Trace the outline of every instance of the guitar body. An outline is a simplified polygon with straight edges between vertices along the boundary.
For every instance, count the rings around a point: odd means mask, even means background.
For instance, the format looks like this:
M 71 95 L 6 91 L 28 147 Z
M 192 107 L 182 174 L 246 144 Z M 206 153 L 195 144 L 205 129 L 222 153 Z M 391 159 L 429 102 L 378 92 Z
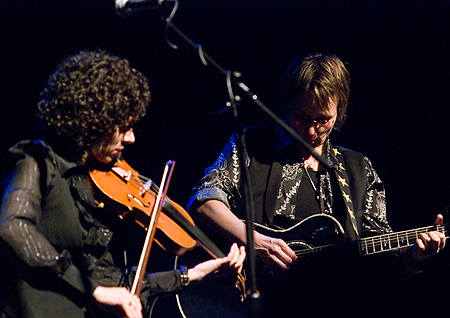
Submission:
M 345 241 L 344 230 L 338 221 L 332 216 L 324 214 L 313 215 L 306 218 L 292 227 L 285 229 L 279 229 L 258 224 L 255 224 L 255 230 L 262 234 L 272 237 L 279 238 L 283 240 L 296 252 L 308 250 L 310 251 L 317 250 L 317 248 L 342 243 Z M 296 254 L 303 254 L 301 252 Z
M 175 298 L 182 317 L 193 318 L 233 317 L 234 318 L 248 318 L 246 303 L 241 302 L 241 297 L 239 289 L 235 287 L 236 277 L 218 276 L 212 276 L 201 281 L 192 283 L 181 293 L 176 295 Z M 190 268 L 201 262 L 212 258 L 206 252 L 201 249 L 195 249 L 185 255 L 176 257 L 175 266 L 186 265 Z
M 240 301 L 240 294 L 233 281 L 230 277 L 214 277 L 188 286 L 185 291 L 175 296 L 175 300 L 180 312 L 181 317 L 192 318 L 217 318 L 221 317 L 244 318 L 249 318 L 249 314 L 247 304 Z M 272 228 L 259 224 L 255 224 L 255 230 L 266 235 L 282 239 L 287 242 L 292 249 L 298 253 L 308 253 L 316 250 L 316 246 L 321 246 L 343 242 L 344 238 L 344 232 L 340 224 L 332 216 L 326 215 L 315 215 L 308 218 L 288 229 L 280 229 Z M 186 265 L 190 268 L 205 260 L 210 259 L 209 255 L 201 249 L 195 249 L 182 256 L 176 256 L 174 268 L 178 268 L 181 264 Z M 266 275 L 263 268 L 259 268 L 258 271 L 262 276 Z
M 283 239 L 296 253 L 300 261 L 293 265 L 291 270 L 276 275 L 262 265 L 257 267 L 257 286 L 262 298 L 264 317 L 324 317 L 331 313 L 335 316 L 359 316 L 363 314 L 369 317 L 379 317 L 393 305 L 389 297 L 392 286 L 388 288 L 385 283 L 393 281 L 394 277 L 387 278 L 377 264 L 358 256 L 377 254 L 413 245 L 420 233 L 437 230 L 443 232 L 448 237 L 448 225 L 422 228 L 364 238 L 359 241 L 345 242 L 344 230 L 338 221 L 332 216 L 322 214 L 310 216 L 288 229 L 274 228 L 255 223 L 255 230 L 267 236 Z M 205 280 L 196 284 L 192 284 L 182 293 L 176 296 L 177 305 L 180 311 L 180 316 L 187 318 L 217 318 L 221 317 L 250 318 L 246 304 L 240 302 L 240 294 L 227 277 L 218 277 Z M 211 257 L 201 249 L 195 249 L 176 259 L 175 269 L 181 264 L 191 267 Z M 358 295 L 368 292 L 373 301 L 378 300 L 378 307 L 363 310 L 353 306 L 359 300 Z M 321 258 L 318 254 L 326 256 Z
M 241 302 L 241 293 L 239 289 L 235 287 L 236 277 L 213 276 L 205 279 L 199 282 L 192 282 L 180 293 L 159 298 L 154 301 L 149 318 L 217 318 L 221 317 L 240 318 L 250 318 L 247 312 L 247 307 L 245 303 Z M 204 261 L 211 259 L 211 256 L 202 249 L 196 248 L 184 255 L 175 257 L 174 265 L 174 269 L 179 269 L 181 265 L 186 265 L 189 269 Z M 167 316 L 168 308 L 170 308 L 170 314 Z

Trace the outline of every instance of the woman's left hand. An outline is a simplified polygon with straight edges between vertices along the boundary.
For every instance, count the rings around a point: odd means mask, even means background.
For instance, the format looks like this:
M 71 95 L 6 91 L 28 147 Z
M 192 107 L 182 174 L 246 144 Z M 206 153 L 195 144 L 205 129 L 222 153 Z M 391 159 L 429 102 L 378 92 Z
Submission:
M 446 237 L 444 233 L 437 231 L 432 231 L 427 233 L 421 233 L 420 237 L 416 240 L 416 244 L 412 248 L 411 252 L 411 256 L 413 261 L 418 262 L 422 261 L 440 252 L 445 246 L 446 241 Z M 443 216 L 440 214 L 438 214 L 435 219 L 434 226 L 443 225 Z
M 236 274 L 241 273 L 246 254 L 244 246 L 238 247 L 236 243 L 231 246 L 229 254 L 225 257 L 206 261 L 199 264 L 193 268 L 189 269 L 188 271 L 189 281 L 198 281 L 214 273 L 220 272 L 224 274 Z

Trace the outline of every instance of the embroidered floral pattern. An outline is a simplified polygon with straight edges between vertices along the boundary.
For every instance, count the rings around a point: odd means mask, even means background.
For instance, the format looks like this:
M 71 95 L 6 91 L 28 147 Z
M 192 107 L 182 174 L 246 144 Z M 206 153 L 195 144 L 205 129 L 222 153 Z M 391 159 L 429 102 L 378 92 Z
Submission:
M 208 178 L 206 178 L 206 182 L 202 185 L 202 188 L 211 187 L 217 187 L 225 191 L 231 192 L 233 187 L 237 189 L 240 177 L 240 170 L 239 159 L 236 145 L 234 135 L 229 142 L 231 149 L 231 157 L 227 157 L 224 152 L 221 153 L 212 166 L 206 169 L 205 173 Z
M 366 164 L 366 175 L 368 182 L 368 190 L 366 196 L 366 201 L 364 213 L 364 216 L 368 223 L 362 225 L 364 231 L 375 233 L 380 233 L 384 234 L 393 232 L 387 220 L 386 201 L 385 191 L 381 180 L 376 172 L 373 168 L 369 159 L 365 156 L 364 160 Z
M 302 175 L 302 171 L 303 163 L 296 163 L 292 165 L 287 164 L 283 166 L 283 169 L 281 179 L 281 185 L 277 197 L 277 206 L 275 211 L 275 215 L 287 214 L 283 211 L 290 211 L 287 213 L 288 218 L 294 220 L 295 218 L 295 201 L 291 201 L 297 192 L 301 182 Z
M 240 192 L 241 182 L 241 169 L 236 142 L 236 135 L 233 135 L 218 158 L 210 168 L 206 170 L 206 175 L 201 181 L 200 186 L 195 189 L 196 193 L 190 200 L 189 207 L 196 199 L 200 202 L 210 199 L 216 199 L 223 202 L 233 209 L 238 201 L 242 199 Z M 384 187 L 368 158 L 364 157 L 364 163 L 367 180 L 365 200 L 360 208 L 363 208 L 362 233 L 377 233 L 381 234 L 393 232 L 386 219 L 386 204 Z M 301 182 L 303 171 L 303 163 L 299 162 L 283 165 L 280 183 L 274 208 L 274 215 L 282 215 L 292 220 L 295 219 L 296 198 Z M 333 201 L 336 194 L 332 192 L 331 180 L 333 172 L 326 172 L 320 175 L 319 184 L 320 201 L 322 213 L 333 214 Z M 337 155 L 342 156 L 340 148 L 335 148 L 327 141 L 325 148 L 325 156 L 336 163 L 339 167 L 340 175 L 351 167 L 345 167 L 343 162 L 337 159 Z M 286 147 L 291 141 L 287 138 L 283 138 L 283 134 L 278 134 L 276 147 L 277 151 Z M 348 197 L 348 201 L 343 196 L 346 206 L 351 199 L 349 191 L 344 192 Z M 245 154 L 246 165 L 250 166 L 250 158 Z M 352 209 L 352 213 L 359 212 Z

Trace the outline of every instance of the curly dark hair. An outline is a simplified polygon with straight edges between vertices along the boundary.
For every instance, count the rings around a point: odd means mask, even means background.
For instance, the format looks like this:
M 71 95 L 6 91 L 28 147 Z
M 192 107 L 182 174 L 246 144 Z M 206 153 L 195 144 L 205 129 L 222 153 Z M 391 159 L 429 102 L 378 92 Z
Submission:
M 137 70 L 131 67 L 128 61 L 100 50 L 94 51 L 82 51 L 63 60 L 50 77 L 45 88 L 40 95 L 41 99 L 38 105 L 38 115 L 40 122 L 40 127 L 49 139 L 70 143 L 76 148 L 72 150 L 74 159 L 78 161 L 95 145 L 113 134 L 118 127 L 121 131 L 126 131 L 144 115 L 151 96 L 147 78 Z

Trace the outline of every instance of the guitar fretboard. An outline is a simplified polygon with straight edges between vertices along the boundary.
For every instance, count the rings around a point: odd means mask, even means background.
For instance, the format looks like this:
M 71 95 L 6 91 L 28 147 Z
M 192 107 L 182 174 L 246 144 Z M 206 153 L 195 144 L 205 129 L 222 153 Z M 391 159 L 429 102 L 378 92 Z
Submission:
M 410 230 L 387 234 L 361 239 L 359 242 L 359 251 L 361 255 L 370 255 L 413 245 L 415 244 L 417 238 L 419 238 L 421 233 L 427 233 L 431 231 L 438 231 L 444 233 L 448 238 L 448 230 L 449 224 L 443 225 L 426 227 Z

